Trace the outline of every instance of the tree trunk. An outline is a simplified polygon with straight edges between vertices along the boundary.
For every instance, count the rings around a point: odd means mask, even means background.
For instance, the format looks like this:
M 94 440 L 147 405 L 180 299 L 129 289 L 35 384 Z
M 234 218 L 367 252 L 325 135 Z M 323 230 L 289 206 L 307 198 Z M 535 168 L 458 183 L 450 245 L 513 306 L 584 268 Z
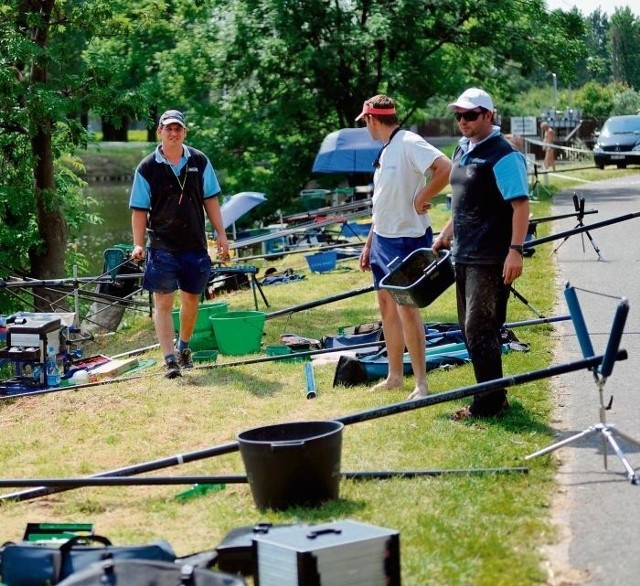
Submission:
M 156 121 L 158 120 L 159 116 L 158 110 L 157 106 L 153 105 L 150 108 L 150 115 L 152 119 L 151 126 L 147 128 L 147 142 L 153 143 L 157 141 L 157 125 Z
M 113 123 L 102 118 L 102 139 L 105 141 L 128 142 L 128 119 L 123 119 L 121 127 L 116 127 Z
M 34 186 L 36 209 L 36 221 L 42 244 L 29 250 L 29 256 L 32 276 L 38 280 L 64 277 L 64 262 L 67 243 L 67 227 L 64 216 L 60 210 L 55 191 L 55 185 L 52 143 L 53 121 L 48 117 L 40 119 L 39 114 L 35 114 L 34 126 L 35 130 L 31 140 L 31 147 L 36 163 L 34 169 Z M 49 23 L 55 0 L 40 1 L 42 24 L 32 30 L 32 35 L 39 47 L 45 48 L 48 42 Z M 57 307 L 62 294 L 41 288 L 33 289 L 35 308 L 41 311 L 51 311 Z M 48 75 L 46 61 L 36 59 L 31 68 L 31 85 L 36 86 L 46 84 Z

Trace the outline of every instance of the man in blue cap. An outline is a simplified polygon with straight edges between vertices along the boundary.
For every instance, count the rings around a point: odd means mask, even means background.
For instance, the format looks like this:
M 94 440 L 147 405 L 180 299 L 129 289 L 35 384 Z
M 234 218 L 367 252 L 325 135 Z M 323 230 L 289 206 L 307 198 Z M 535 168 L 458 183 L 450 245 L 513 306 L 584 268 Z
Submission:
M 205 211 L 217 236 L 218 253 L 221 260 L 229 260 L 229 250 L 218 200 L 220 188 L 215 172 L 208 158 L 201 152 L 184 144 L 188 130 L 183 114 L 176 110 L 169 110 L 160 117 L 157 132 L 161 142 L 152 153 L 142 160 L 135 171 L 129 206 L 132 211 L 133 260 L 146 260 L 143 287 L 153 292 L 155 313 L 154 318 L 156 333 L 165 361 L 165 376 L 171 379 L 182 375 L 181 370 L 194 367 L 189 346 L 196 322 L 200 298 L 210 278 L 211 266 L 205 230 Z M 180 330 L 176 348 L 173 343 L 173 327 L 172 312 L 176 290 L 180 290 Z

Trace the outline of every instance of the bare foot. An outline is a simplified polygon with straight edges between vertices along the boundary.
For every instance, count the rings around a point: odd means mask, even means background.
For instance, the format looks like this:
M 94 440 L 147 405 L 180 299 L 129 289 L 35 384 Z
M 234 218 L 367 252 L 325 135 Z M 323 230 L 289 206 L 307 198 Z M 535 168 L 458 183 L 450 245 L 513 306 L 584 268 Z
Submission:
M 413 392 L 408 396 L 407 401 L 415 400 L 427 397 L 428 393 L 426 384 L 417 384 Z
M 373 386 L 369 391 L 372 392 L 386 390 L 392 390 L 402 388 L 403 385 L 403 381 L 402 377 L 394 377 L 390 376 Z

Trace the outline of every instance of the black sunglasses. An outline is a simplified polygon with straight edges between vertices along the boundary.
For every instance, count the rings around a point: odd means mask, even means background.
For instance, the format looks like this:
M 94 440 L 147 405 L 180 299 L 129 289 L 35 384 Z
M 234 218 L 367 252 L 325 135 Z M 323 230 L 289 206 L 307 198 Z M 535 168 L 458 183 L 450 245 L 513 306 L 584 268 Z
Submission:
M 457 112 L 455 113 L 455 117 L 458 122 L 462 119 L 466 121 L 474 121 L 485 112 L 482 110 L 473 110 L 475 111 Z

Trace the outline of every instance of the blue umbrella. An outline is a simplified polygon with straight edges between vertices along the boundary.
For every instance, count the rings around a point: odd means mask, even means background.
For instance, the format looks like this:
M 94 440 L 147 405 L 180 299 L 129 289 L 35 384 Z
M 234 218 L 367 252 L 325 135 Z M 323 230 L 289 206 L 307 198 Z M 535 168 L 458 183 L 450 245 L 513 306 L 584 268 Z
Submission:
M 223 227 L 226 228 L 237 221 L 241 217 L 256 206 L 266 201 L 265 194 L 257 192 L 241 192 L 234 195 L 221 205 L 221 212 L 223 223 Z
M 373 173 L 373 164 L 384 143 L 372 139 L 366 127 L 362 128 L 345 128 L 332 132 L 325 137 L 312 167 L 312 172 L 317 173 Z

